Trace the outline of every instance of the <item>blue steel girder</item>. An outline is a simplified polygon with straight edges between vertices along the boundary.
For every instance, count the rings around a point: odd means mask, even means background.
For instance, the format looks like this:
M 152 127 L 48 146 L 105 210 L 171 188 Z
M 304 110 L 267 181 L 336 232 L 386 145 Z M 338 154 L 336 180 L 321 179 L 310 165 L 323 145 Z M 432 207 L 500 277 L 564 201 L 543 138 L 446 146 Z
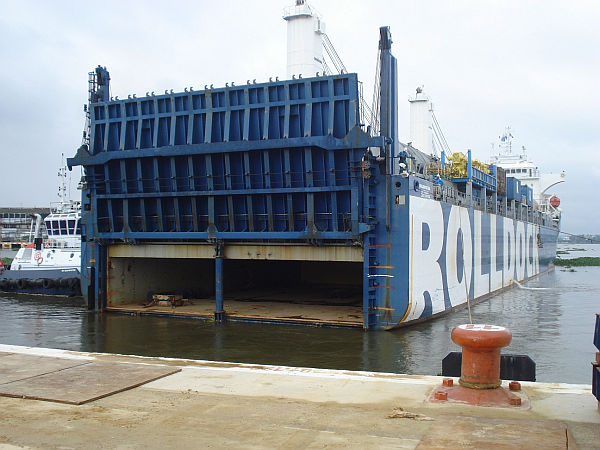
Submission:
M 173 239 L 190 241 L 194 240 L 201 241 L 212 240 L 216 239 L 221 240 L 328 240 L 355 240 L 359 237 L 347 232 L 322 232 L 318 231 L 288 232 L 224 232 L 217 231 L 213 232 L 165 232 L 161 233 L 151 232 L 128 232 L 125 234 L 122 232 L 101 232 L 97 233 L 96 238 L 102 240 L 122 241 L 123 239 L 132 240 L 158 240 Z M 359 233 L 361 234 L 370 230 L 372 226 L 365 224 L 359 224 Z
M 69 167 L 82 164 L 86 173 L 87 188 L 82 195 L 89 198 L 92 208 L 85 216 L 89 239 L 291 239 L 356 239 L 369 228 L 363 206 L 361 162 L 369 146 L 384 148 L 384 137 L 372 137 L 363 132 L 359 123 L 357 78 L 355 74 L 287 81 L 107 102 L 90 105 L 91 117 L 90 147 L 82 146 L 74 158 L 67 159 Z
M 171 238 L 203 239 L 206 232 L 209 239 L 223 233 L 224 238 L 238 238 L 233 233 L 243 228 L 246 239 L 353 239 L 370 227 L 361 222 L 365 216 L 361 209 L 362 188 L 360 162 L 366 149 L 354 146 L 380 143 L 381 139 L 373 139 L 356 129 L 342 141 L 333 138 L 336 150 L 328 150 L 313 146 L 258 149 L 243 152 L 209 153 L 191 153 L 188 145 L 185 153 L 158 150 L 127 152 L 110 152 L 86 158 L 84 163 L 93 204 L 93 219 L 88 229 L 93 230 L 92 236 L 117 239 L 154 238 L 158 239 Z M 273 201 L 283 199 L 286 204 L 277 210 L 288 215 L 283 219 L 279 216 L 279 223 L 286 222 L 285 231 L 276 225 Z M 342 214 L 349 214 L 350 227 L 341 225 L 339 206 Z M 266 216 L 267 227 L 256 226 L 256 218 L 261 215 Z M 206 200 L 205 213 L 200 215 L 198 199 Z M 202 160 L 202 176 L 194 171 L 197 160 Z M 304 207 L 296 205 L 299 193 L 305 197 Z M 337 167 L 336 152 L 341 152 L 343 166 Z M 207 216 L 206 226 L 200 226 L 201 215 Z M 260 187 L 252 187 L 254 178 L 260 178 Z M 280 167 L 279 172 L 270 168 L 271 161 Z M 305 217 L 297 224 L 298 209 Z M 315 211 L 315 195 L 322 204 Z M 315 225 L 315 220 L 320 213 L 321 226 Z M 156 234 L 152 236 L 137 234 L 150 231 Z M 349 201 L 340 199 L 339 195 L 349 195 Z M 264 205 L 254 204 L 257 196 Z M 215 143 L 205 147 L 215 151 Z M 258 165 L 251 167 L 251 159 L 256 160 Z M 271 160 L 277 154 L 283 161 Z M 166 233 L 184 231 L 185 235 Z M 150 171 L 144 179 L 144 170 Z M 198 189 L 198 183 L 205 188 Z
M 90 152 L 94 154 L 102 152 L 188 144 L 262 140 L 299 137 L 332 135 L 338 138 L 344 137 L 349 130 L 360 123 L 358 103 L 358 81 L 356 73 L 339 75 L 227 87 L 200 91 L 190 91 L 138 98 L 90 103 Z
M 258 141 L 244 141 L 213 143 L 174 145 L 155 148 L 146 148 L 133 151 L 103 152 L 93 155 L 84 147 L 80 147 L 74 157 L 66 159 L 68 167 L 104 164 L 112 160 L 167 156 L 181 156 L 263 150 L 308 147 L 315 147 L 325 150 L 348 149 L 366 149 L 370 147 L 377 147 L 384 148 L 384 137 L 371 137 L 362 131 L 359 127 L 354 127 L 343 140 L 329 136 L 310 137 L 279 139 L 273 139 Z
M 244 231 L 245 238 L 300 238 L 345 239 L 354 238 L 365 229 L 359 222 L 365 220 L 360 205 L 361 174 L 350 169 L 342 172 L 349 177 L 343 184 L 330 186 L 324 185 L 315 185 L 315 175 L 320 174 L 319 183 L 337 176 L 322 169 L 314 172 L 310 169 L 306 169 L 309 174 L 299 187 L 254 188 L 226 189 L 232 186 L 230 174 L 221 174 L 221 179 L 228 177 L 226 184 L 215 190 L 216 173 L 203 177 L 208 188 L 212 185 L 213 189 L 174 191 L 177 182 L 167 175 L 159 179 L 142 180 L 141 184 L 148 183 L 153 192 L 129 192 L 123 186 L 139 186 L 140 180 L 115 180 L 115 176 L 122 176 L 123 172 L 117 173 L 110 179 L 111 171 L 100 165 L 86 168 L 86 172 L 93 172 L 93 167 L 101 168 L 102 179 L 98 181 L 89 175 L 88 192 L 102 192 L 91 195 L 93 205 L 89 227 L 97 237 L 108 237 L 107 233 L 114 233 L 113 238 L 134 238 L 134 231 L 152 231 L 156 235 L 143 237 L 166 238 L 166 233 L 183 231 L 187 233 L 176 238 L 203 238 L 202 231 L 215 232 Z M 268 226 L 256 227 L 252 216 L 268 215 Z M 155 173 L 161 172 L 157 161 L 154 157 L 151 162 Z M 186 187 L 199 182 L 197 176 L 194 180 L 186 180 Z M 304 153 L 305 162 L 311 162 L 307 149 Z M 206 218 L 204 226 L 198 225 L 202 215 Z M 280 203 L 277 209 L 272 206 L 276 199 Z M 293 175 L 286 177 L 290 183 L 294 182 Z M 172 160 L 167 163 L 174 174 Z M 251 210 L 248 205 L 255 205 L 259 210 Z M 210 155 L 202 155 L 202 159 L 210 160 Z M 281 236 L 270 232 L 285 231 Z M 277 220 L 285 226 L 274 226 Z M 274 217 L 277 212 L 286 217 Z M 257 230 L 256 237 L 248 233 Z M 222 224 L 225 213 L 227 225 Z M 254 202 L 263 202 L 263 207 Z M 156 226 L 147 226 L 150 221 Z M 315 208 L 316 198 L 320 202 Z M 273 177 L 262 175 L 268 180 Z M 237 224 L 241 217 L 243 224 Z M 302 233 L 288 234 L 293 231 Z M 320 225 L 316 223 L 320 216 Z

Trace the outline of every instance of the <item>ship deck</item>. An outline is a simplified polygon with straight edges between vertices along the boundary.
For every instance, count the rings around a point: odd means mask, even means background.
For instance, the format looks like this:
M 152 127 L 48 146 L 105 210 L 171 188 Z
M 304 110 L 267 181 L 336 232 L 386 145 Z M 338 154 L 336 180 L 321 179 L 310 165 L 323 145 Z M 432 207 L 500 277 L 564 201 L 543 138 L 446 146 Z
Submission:
M 321 326 L 350 327 L 363 327 L 363 317 L 362 306 L 338 304 L 331 304 L 331 299 L 299 294 L 295 295 L 294 302 L 278 300 L 280 297 L 275 292 L 255 298 L 250 294 L 225 297 L 224 304 L 226 320 L 253 322 L 265 322 L 299 324 Z M 214 297 L 199 299 L 190 299 L 190 304 L 175 307 L 154 305 L 148 306 L 133 303 L 107 307 L 105 311 L 141 315 L 214 320 L 215 308 L 215 301 Z

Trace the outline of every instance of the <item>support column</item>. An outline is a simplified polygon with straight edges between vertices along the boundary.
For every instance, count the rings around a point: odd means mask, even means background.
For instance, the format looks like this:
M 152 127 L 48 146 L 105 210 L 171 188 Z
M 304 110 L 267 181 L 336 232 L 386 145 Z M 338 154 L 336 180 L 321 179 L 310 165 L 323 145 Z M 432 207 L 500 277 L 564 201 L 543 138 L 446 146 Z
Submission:
M 217 242 L 215 249 L 215 311 L 214 316 L 216 322 L 223 322 L 225 319 L 225 315 L 223 297 L 223 259 L 224 251 L 222 242 Z
M 472 187 L 472 183 L 469 179 L 466 184 L 466 191 L 468 206 L 471 207 L 473 206 L 473 200 Z
M 498 207 L 497 192 L 493 192 L 491 197 L 492 205 L 492 212 L 495 214 L 499 213 L 498 212 Z
M 524 208 L 522 203 L 519 203 L 519 220 L 523 221 L 523 210 Z
M 95 242 L 95 258 L 89 262 L 95 265 L 95 269 L 94 273 L 95 277 L 95 309 L 98 311 L 102 311 L 107 305 L 107 297 L 106 293 L 107 287 L 107 272 L 106 248 L 102 245 Z
M 481 199 L 481 203 L 482 211 L 485 213 L 487 213 L 487 189 L 484 187 L 482 187 L 480 191 Z

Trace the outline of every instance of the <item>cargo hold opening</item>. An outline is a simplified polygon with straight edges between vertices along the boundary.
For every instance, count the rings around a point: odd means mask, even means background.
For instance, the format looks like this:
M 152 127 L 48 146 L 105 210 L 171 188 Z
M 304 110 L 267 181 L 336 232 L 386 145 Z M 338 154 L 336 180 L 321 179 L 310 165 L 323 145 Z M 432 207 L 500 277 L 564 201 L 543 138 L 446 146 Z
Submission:
M 214 276 L 214 260 L 206 259 L 150 258 L 119 258 L 110 258 L 108 265 L 107 296 L 107 307 L 121 308 L 131 306 L 145 306 L 152 301 L 152 294 L 176 294 L 186 298 L 214 298 L 215 287 Z
M 228 316 L 239 315 L 251 315 L 258 318 L 273 319 L 284 321 L 296 321 L 321 322 L 345 324 L 362 324 L 362 264 L 349 262 L 295 261 L 224 260 L 224 307 Z
M 352 258 L 339 252 L 348 253 L 347 249 L 284 248 L 271 246 L 235 247 L 226 248 L 223 260 L 223 304 L 226 320 L 271 321 L 285 323 L 323 324 L 363 327 L 363 263 L 356 260 L 361 257 L 361 249 L 352 249 Z M 147 314 L 213 318 L 216 310 L 214 246 L 168 246 L 148 245 L 141 247 L 122 247 L 109 250 L 107 286 L 107 310 Z M 170 294 L 183 297 L 183 304 L 171 305 L 151 301 L 153 294 Z M 343 261 L 315 260 L 321 257 L 347 259 Z M 302 255 L 313 260 L 297 258 L 301 250 Z M 296 259 L 282 259 L 291 253 Z

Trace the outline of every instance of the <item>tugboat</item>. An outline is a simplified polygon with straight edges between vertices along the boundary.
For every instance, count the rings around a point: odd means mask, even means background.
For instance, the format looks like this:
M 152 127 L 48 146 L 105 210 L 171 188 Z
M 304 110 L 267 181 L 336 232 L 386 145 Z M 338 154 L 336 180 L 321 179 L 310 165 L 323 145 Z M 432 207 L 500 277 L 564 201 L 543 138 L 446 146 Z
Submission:
M 61 181 L 59 192 L 60 201 L 52 207 L 52 212 L 44 220 L 44 226 L 47 233 L 47 239 L 42 238 L 42 215 L 34 214 L 32 220 L 32 230 L 35 223 L 34 241 L 20 249 L 13 260 L 9 269 L 0 274 L 0 291 L 26 293 L 32 294 L 65 295 L 70 296 L 81 295 L 80 278 L 81 252 L 81 230 L 80 226 L 81 212 L 81 202 L 68 199 L 66 185 L 67 169 L 64 167 L 58 170 Z

